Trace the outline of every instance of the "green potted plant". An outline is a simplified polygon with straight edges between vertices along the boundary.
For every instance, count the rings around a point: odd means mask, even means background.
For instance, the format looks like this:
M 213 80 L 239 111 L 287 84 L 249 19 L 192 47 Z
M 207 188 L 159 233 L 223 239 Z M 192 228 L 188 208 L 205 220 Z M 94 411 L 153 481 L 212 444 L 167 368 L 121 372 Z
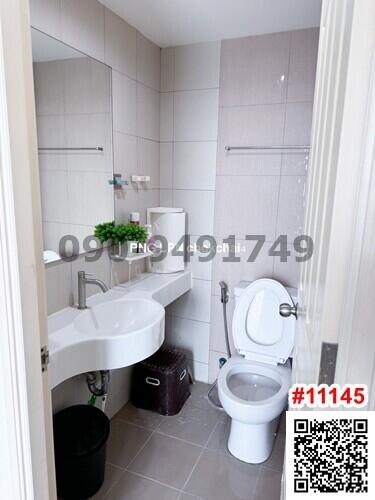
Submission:
M 102 244 L 109 243 L 118 246 L 118 255 L 126 256 L 133 251 L 137 252 L 139 248 L 139 244 L 143 244 L 147 241 L 148 235 L 147 230 L 142 226 L 130 223 L 126 224 L 117 224 L 113 221 L 96 225 L 95 228 L 94 234 Z M 126 244 L 126 249 L 122 248 L 124 244 Z

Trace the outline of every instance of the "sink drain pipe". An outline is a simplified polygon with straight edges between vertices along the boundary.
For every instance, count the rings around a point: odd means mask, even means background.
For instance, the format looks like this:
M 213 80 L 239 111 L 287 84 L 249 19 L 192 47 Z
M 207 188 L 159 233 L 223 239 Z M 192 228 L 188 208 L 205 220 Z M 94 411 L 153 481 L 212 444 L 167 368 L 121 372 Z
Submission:
M 86 373 L 86 379 L 87 385 L 89 390 L 92 395 L 88 403 L 89 404 L 95 406 L 96 400 L 99 396 L 102 400 L 101 408 L 104 413 L 106 403 L 110 378 L 110 370 L 103 370 L 101 371 L 95 371 Z

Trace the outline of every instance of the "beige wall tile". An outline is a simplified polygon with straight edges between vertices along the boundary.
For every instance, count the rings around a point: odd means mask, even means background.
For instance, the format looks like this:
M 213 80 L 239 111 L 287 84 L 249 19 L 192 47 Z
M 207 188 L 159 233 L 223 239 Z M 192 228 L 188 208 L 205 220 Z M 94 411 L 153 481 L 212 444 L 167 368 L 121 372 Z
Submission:
M 223 143 L 218 144 L 217 175 L 280 175 L 282 156 L 281 154 L 251 154 L 247 151 L 226 151 Z
M 95 158 L 102 158 L 104 163 L 103 170 L 107 165 L 107 171 L 111 171 L 113 167 L 112 160 L 112 117 L 110 113 L 97 113 L 81 114 L 69 114 L 65 115 L 65 138 L 66 144 L 70 147 L 94 147 L 98 146 L 103 147 L 103 152 L 94 152 L 86 156 L 95 156 Z
M 174 170 L 173 187 L 176 189 L 188 189 L 211 190 L 215 190 L 216 158 L 216 152 L 217 146 L 216 142 L 176 142 L 174 145 L 174 154 L 173 158 Z
M 67 60 L 63 62 L 64 74 L 64 107 L 65 113 L 111 113 L 112 109 L 111 96 L 111 71 L 109 67 L 90 58 L 85 57 Z
M 133 187 L 132 189 L 122 190 L 115 190 L 115 219 L 116 223 L 127 223 L 129 219 L 128 218 L 129 212 L 138 211 L 139 203 L 139 198 L 138 193 Z
M 117 70 L 131 78 L 136 79 L 136 64 L 137 60 L 136 51 L 136 30 L 125 21 L 108 9 L 105 9 L 105 62 L 110 65 L 113 69 Z
M 245 146 L 278 145 L 283 144 L 283 135 L 285 111 L 285 105 L 281 104 L 273 104 L 269 105 L 260 105 L 225 108 L 220 108 L 219 123 L 218 144 L 222 147 L 226 145 L 237 146 Z
M 210 327 L 209 323 L 176 317 L 170 317 L 170 328 L 166 330 L 166 344 L 174 347 L 185 353 L 188 359 L 189 359 L 208 364 L 209 354 L 209 339 Z
M 193 380 L 201 382 L 208 383 L 208 364 L 199 362 L 192 360 L 187 359 L 188 365 L 192 371 L 193 376 Z
M 65 223 L 53 222 L 49 222 L 43 221 L 43 234 L 44 250 L 50 250 L 54 251 L 59 255 L 59 244 L 62 237 L 66 235 L 70 234 L 70 228 L 69 224 Z
M 49 171 L 42 171 L 40 175 L 41 191 L 42 215 L 43 221 L 53 222 L 68 223 L 69 221 L 68 198 L 68 179 L 66 171 Z
M 137 137 L 114 131 L 113 135 L 114 149 L 114 172 L 122 174 L 122 179 L 130 182 L 130 176 L 137 173 Z M 130 183 L 128 186 L 123 186 L 123 189 L 131 189 Z
M 61 7 L 62 40 L 69 45 L 101 61 L 104 61 L 104 9 L 103 5 L 96 1 L 90 0 L 62 0 Z
M 111 172 L 106 173 L 94 172 L 74 172 L 68 172 L 68 204 L 70 217 L 70 222 L 73 224 L 93 226 L 101 222 L 113 220 L 114 209 L 113 204 L 113 188 L 108 182 Z
M 287 235 L 290 243 L 292 243 L 292 240 L 303 233 L 304 225 L 304 217 L 306 201 L 306 176 L 282 176 L 281 179 L 279 199 L 276 235 Z
M 172 316 L 209 323 L 210 321 L 211 293 L 210 295 L 211 286 L 211 282 L 209 281 L 193 279 L 193 288 L 178 299 L 169 306 L 168 311 Z
M 218 176 L 216 180 L 216 193 L 214 234 L 225 237 L 233 233 L 237 239 L 245 239 L 246 234 L 264 234 L 267 241 L 272 241 L 275 235 L 279 181 L 279 177 L 275 176 Z
M 173 181 L 173 143 L 169 142 L 167 143 L 160 143 L 160 188 L 165 189 L 171 189 Z
M 264 35 L 222 41 L 220 93 L 220 106 L 248 105 L 285 102 L 287 89 L 290 36 L 289 32 Z
M 146 225 L 147 219 L 147 208 L 152 207 L 159 206 L 160 194 L 159 189 L 152 189 L 146 188 L 140 190 L 139 193 L 138 210 L 140 213 L 141 223 Z
M 289 72 L 288 87 L 288 94 L 287 98 L 288 102 L 307 101 L 313 101 L 314 93 L 316 68 L 319 37 L 319 28 L 308 29 L 295 31 L 291 32 L 291 48 Z
M 155 90 L 145 86 L 141 83 L 137 83 L 137 136 L 157 141 L 160 141 L 160 101 L 159 92 Z
M 216 141 L 217 137 L 218 111 L 218 90 L 196 90 L 194 91 L 175 92 L 174 97 L 174 141 L 196 141 L 200 140 L 207 141 Z
M 64 113 L 64 92 L 63 65 L 61 62 L 51 61 L 46 62 L 38 62 L 33 64 L 34 74 L 35 99 L 36 105 L 36 111 L 38 115 L 46 114 L 49 115 L 58 115 Z
M 221 303 L 220 296 L 213 295 L 211 299 L 211 318 L 210 341 L 210 351 L 226 352 L 226 348 L 223 315 L 223 304 Z M 229 339 L 232 353 L 236 352 L 235 351 L 232 332 L 232 322 L 235 305 L 234 297 L 230 297 L 229 301 L 227 304 L 227 315 Z M 217 283 L 212 282 L 216 289 L 218 288 Z M 234 293 L 233 288 L 229 292 Z
M 303 152 L 300 154 L 283 154 L 281 171 L 282 175 L 307 175 L 308 169 L 309 154 Z
M 210 249 L 210 241 L 205 241 L 199 240 L 200 236 L 194 235 L 190 235 L 190 244 L 195 252 L 190 256 L 190 267 L 192 272 L 193 278 L 199 279 L 206 280 L 210 281 L 212 276 L 212 259 L 206 262 L 198 260 L 201 258 L 208 258 L 208 253 L 203 250 L 202 246 L 207 249 Z M 193 245 L 197 245 L 197 251 L 195 251 L 195 246 Z
M 115 131 L 136 135 L 137 131 L 137 85 L 135 81 L 130 79 L 117 71 L 113 71 L 112 74 L 113 100 L 113 127 Z
M 61 27 L 60 6 L 61 0 L 30 0 L 30 9 L 31 25 L 36 28 L 58 39 L 61 39 Z
M 284 138 L 284 144 L 289 145 L 310 145 L 313 104 L 309 102 L 303 103 L 291 103 L 287 104 L 286 109 L 285 129 Z
M 213 235 L 214 201 L 214 191 L 188 190 L 174 190 L 173 197 L 174 206 L 184 208 L 187 214 L 187 221 L 188 233 L 196 235 Z
M 49 315 L 71 305 L 72 303 L 71 274 L 71 263 L 60 261 L 60 262 L 49 264 L 46 267 L 47 304 L 47 311 Z
M 207 42 L 175 47 L 174 66 L 174 90 L 187 90 L 200 89 L 219 88 L 220 58 L 220 42 Z
M 140 175 L 147 175 L 151 177 L 150 182 L 142 183 L 140 187 L 144 189 L 158 189 L 160 184 L 160 175 L 159 152 L 160 154 L 159 146 L 159 142 L 153 141 L 146 139 L 138 138 L 137 145 L 138 152 L 137 157 L 137 173 Z
M 292 246 L 288 246 L 288 249 L 291 253 L 286 262 L 281 262 L 280 257 L 275 257 L 274 263 L 274 267 L 273 278 L 281 283 L 285 286 L 289 286 L 291 287 L 298 288 L 299 284 L 300 268 L 301 264 L 296 261 L 296 254 Z M 301 254 L 298 255 L 301 256 Z
M 155 44 L 138 32 L 137 33 L 137 80 L 145 85 L 149 86 L 156 90 L 160 91 L 161 65 L 161 49 Z
M 240 258 L 240 262 L 226 262 L 222 259 L 228 257 L 228 251 L 218 253 L 213 260 L 212 275 L 213 286 L 212 293 L 215 294 L 221 293 L 218 286 L 219 281 L 224 280 L 227 284 L 231 294 L 234 294 L 234 288 L 242 279 L 249 282 L 262 278 L 272 278 L 274 258 L 268 254 L 271 243 L 265 243 L 253 262 L 247 262 L 255 248 L 256 241 L 249 241 L 236 239 L 236 243 L 235 256 Z M 222 246 L 223 240 L 218 237 L 217 244 Z
M 172 207 L 174 206 L 173 201 L 173 191 L 170 189 L 160 189 L 160 206 L 168 207 Z
M 165 141 L 169 142 L 173 141 L 173 97 L 174 95 L 172 91 L 167 93 L 161 93 L 160 96 L 160 141 L 165 142 Z
M 60 115 L 37 115 L 37 127 L 38 147 L 61 147 L 65 146 L 65 142 L 64 129 L 65 123 L 64 116 Z
M 174 48 L 162 48 L 161 51 L 161 92 L 165 92 L 174 91 Z

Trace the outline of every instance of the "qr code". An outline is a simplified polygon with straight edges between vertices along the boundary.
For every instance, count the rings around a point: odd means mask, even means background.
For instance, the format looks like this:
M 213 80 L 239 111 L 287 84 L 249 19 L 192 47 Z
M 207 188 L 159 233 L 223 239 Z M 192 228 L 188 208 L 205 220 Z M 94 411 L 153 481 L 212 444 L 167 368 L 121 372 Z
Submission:
M 289 412 L 291 421 L 287 427 L 287 431 L 289 435 L 289 448 L 287 445 L 288 475 L 287 480 L 290 490 L 300 498 L 310 498 L 309 494 L 316 499 L 316 494 L 334 493 L 343 495 L 352 494 L 369 494 L 369 416 L 374 412 L 323 412 L 307 411 L 305 412 Z

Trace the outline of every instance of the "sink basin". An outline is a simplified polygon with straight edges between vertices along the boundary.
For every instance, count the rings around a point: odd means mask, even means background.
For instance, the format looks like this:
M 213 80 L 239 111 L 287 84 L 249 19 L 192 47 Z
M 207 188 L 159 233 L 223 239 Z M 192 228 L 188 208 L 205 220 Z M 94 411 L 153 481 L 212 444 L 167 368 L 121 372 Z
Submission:
M 191 272 L 187 270 L 181 273 L 166 275 L 146 274 L 133 284 L 120 285 L 111 289 L 107 293 L 94 295 L 87 300 L 89 308 L 84 310 L 69 307 L 49 316 L 48 323 L 50 362 L 48 370 L 51 388 L 74 376 L 91 371 L 104 370 L 112 370 L 132 365 L 150 356 L 160 348 L 164 340 L 165 307 L 192 288 Z
M 83 334 L 108 337 L 109 336 L 126 335 L 149 327 L 160 315 L 164 310 L 158 303 L 152 300 L 137 298 L 125 298 L 123 299 L 99 304 L 82 312 L 74 321 L 74 327 Z
M 70 307 L 70 314 L 65 314 L 69 319 L 64 322 L 55 321 L 57 329 L 49 332 L 50 364 L 50 380 L 52 388 L 68 378 L 86 372 L 100 370 L 112 370 L 132 365 L 152 355 L 162 344 L 164 340 L 164 323 L 165 311 L 162 305 L 152 299 L 135 297 L 120 298 L 116 298 L 95 305 L 85 310 L 79 311 Z

